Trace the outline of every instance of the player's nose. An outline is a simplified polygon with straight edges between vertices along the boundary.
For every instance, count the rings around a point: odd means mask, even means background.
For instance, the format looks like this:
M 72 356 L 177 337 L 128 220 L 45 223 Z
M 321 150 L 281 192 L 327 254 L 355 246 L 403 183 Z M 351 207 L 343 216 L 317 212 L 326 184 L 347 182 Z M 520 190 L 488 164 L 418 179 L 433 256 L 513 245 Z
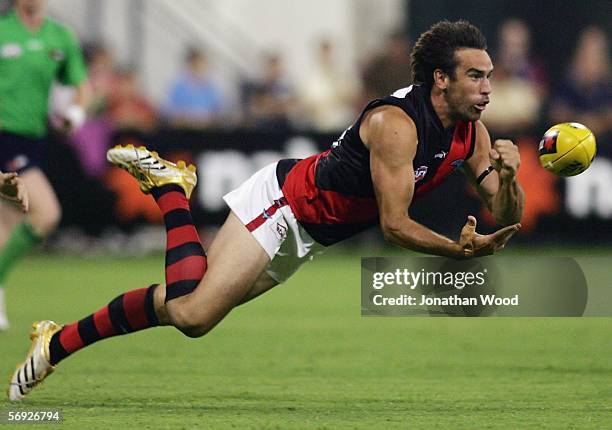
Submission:
M 491 82 L 489 78 L 485 77 L 483 80 L 481 87 L 481 93 L 487 95 L 491 94 L 492 91 Z

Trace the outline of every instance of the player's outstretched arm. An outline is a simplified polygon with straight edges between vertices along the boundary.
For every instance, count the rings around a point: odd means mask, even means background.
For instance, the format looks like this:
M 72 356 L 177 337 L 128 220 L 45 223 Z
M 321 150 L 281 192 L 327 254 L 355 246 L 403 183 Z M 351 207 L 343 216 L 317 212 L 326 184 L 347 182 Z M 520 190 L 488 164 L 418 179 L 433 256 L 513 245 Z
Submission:
M 475 234 L 475 224 L 473 234 L 464 234 L 464 240 L 457 242 L 435 232 L 411 219 L 408 214 L 414 191 L 414 179 L 413 162 L 417 146 L 416 128 L 412 120 L 400 109 L 396 107 L 385 106 L 374 110 L 365 117 L 360 130 L 360 136 L 370 151 L 370 161 L 371 173 L 378 204 L 381 229 L 387 241 L 401 247 L 430 254 L 456 258 L 467 258 L 480 255 L 487 255 L 490 250 L 496 251 L 500 247 L 492 243 L 494 239 Z
M 27 212 L 29 207 L 28 195 L 26 187 L 16 173 L 4 173 L 0 172 L 0 197 L 18 204 L 23 212 Z
M 492 146 L 488 132 L 482 122 L 478 121 L 476 125 L 476 147 L 473 155 L 467 162 L 466 173 L 497 222 L 502 225 L 510 225 L 520 222 L 523 213 L 525 197 L 522 189 L 516 177 L 520 163 L 520 157 L 517 146 L 510 140 L 496 140 Z

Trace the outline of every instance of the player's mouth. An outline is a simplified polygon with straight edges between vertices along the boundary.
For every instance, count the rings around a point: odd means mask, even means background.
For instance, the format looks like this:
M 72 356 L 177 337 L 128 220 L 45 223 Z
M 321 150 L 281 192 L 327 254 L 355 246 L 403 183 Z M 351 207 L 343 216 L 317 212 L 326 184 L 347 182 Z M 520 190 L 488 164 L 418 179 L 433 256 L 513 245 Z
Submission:
M 474 106 L 477 111 L 481 112 L 485 110 L 486 106 L 489 102 L 489 100 L 486 100 L 478 104 L 475 104 Z

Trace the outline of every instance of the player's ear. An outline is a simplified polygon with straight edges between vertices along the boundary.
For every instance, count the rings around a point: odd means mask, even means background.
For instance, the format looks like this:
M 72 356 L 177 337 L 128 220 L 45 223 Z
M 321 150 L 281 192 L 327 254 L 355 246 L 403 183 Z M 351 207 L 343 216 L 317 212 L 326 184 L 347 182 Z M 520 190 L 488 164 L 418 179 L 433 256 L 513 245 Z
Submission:
M 449 76 L 444 72 L 440 69 L 435 69 L 433 72 L 433 81 L 434 79 L 433 85 L 443 91 L 447 90 L 449 80 Z

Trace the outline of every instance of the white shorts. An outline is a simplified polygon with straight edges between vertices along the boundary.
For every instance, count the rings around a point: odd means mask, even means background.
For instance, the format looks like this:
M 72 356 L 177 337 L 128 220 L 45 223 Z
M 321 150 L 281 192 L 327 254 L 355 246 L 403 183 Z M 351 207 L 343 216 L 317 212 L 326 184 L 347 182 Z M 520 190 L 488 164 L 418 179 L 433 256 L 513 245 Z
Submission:
M 278 282 L 282 283 L 295 273 L 302 264 L 313 259 L 314 256 L 323 252 L 324 247 L 316 242 L 310 236 L 297 221 L 291 209 L 287 204 L 277 181 L 276 172 L 277 163 L 273 163 L 259 170 L 238 188 L 225 195 L 224 199 L 234 214 L 240 219 L 269 256 L 271 261 L 266 269 L 267 273 Z

